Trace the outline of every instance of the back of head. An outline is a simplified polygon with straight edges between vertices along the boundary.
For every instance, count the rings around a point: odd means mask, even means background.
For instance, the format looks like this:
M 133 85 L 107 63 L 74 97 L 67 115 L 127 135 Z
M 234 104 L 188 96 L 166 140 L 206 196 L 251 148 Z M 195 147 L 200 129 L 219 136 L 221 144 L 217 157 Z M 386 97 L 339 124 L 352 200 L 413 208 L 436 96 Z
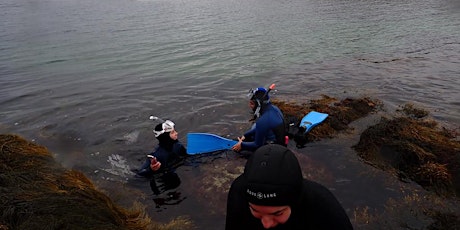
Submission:
M 246 187 L 245 191 L 248 202 L 258 205 L 269 206 L 274 206 L 293 205 L 297 202 L 301 195 L 303 180 L 302 172 L 296 156 L 287 148 L 283 146 L 275 144 L 270 144 L 261 147 L 255 151 L 246 164 L 244 172 L 244 177 L 246 181 Z
M 257 87 L 259 88 L 252 89 L 249 91 L 249 95 L 248 96 L 250 100 L 259 101 L 262 103 L 267 103 L 269 100 L 269 96 L 266 89 L 262 87 Z

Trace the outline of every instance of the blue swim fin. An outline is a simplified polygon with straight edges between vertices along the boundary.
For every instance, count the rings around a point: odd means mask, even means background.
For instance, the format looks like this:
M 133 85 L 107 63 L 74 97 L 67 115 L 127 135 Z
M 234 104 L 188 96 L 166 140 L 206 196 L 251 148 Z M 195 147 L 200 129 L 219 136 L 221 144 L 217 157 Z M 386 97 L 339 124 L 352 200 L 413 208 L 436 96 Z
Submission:
M 228 139 L 214 134 L 206 133 L 187 133 L 187 154 L 197 154 L 210 152 L 222 150 L 230 150 L 238 141 Z
M 328 116 L 328 114 L 318 112 L 314 111 L 312 111 L 307 114 L 307 115 L 303 117 L 299 125 L 299 127 L 301 127 L 305 128 L 305 133 L 307 133 L 313 128 L 317 125 L 323 122 Z

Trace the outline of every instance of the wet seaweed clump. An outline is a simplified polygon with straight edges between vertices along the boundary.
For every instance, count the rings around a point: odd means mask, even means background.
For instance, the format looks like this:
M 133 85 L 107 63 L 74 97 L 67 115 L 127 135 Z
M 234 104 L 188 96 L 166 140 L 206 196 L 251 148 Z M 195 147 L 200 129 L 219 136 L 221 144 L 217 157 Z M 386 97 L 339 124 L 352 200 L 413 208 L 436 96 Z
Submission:
M 284 114 L 286 127 L 289 138 L 294 140 L 298 148 L 304 147 L 305 144 L 309 142 L 317 141 L 323 138 L 332 138 L 339 132 L 348 129 L 350 123 L 358 119 L 366 116 L 381 109 L 382 104 L 379 100 L 371 99 L 366 97 L 354 99 L 355 98 L 347 98 L 340 101 L 337 99 L 323 94 L 321 99 L 312 100 L 308 103 L 301 104 L 291 103 L 274 99 L 273 104 L 277 105 Z M 315 111 L 329 114 L 328 118 L 322 123 L 307 133 L 299 127 L 300 122 L 303 117 L 311 111 Z
M 356 229 L 402 229 L 425 230 L 456 230 L 460 229 L 459 201 L 454 199 L 448 199 L 438 196 L 434 193 L 420 192 L 416 190 L 405 194 L 402 198 L 392 198 L 388 199 L 384 206 L 384 212 L 380 213 L 376 213 L 367 206 L 363 208 L 359 207 L 355 208 L 353 222 Z
M 379 168 L 393 172 L 402 180 L 411 180 L 416 182 L 429 191 L 433 191 L 441 195 L 460 195 L 460 141 L 456 138 L 460 135 L 454 130 L 449 130 L 443 127 L 439 127 L 438 123 L 428 118 L 429 112 L 416 108 L 413 104 L 408 104 L 403 106 L 398 110 L 396 116 L 389 118 L 382 118 L 379 123 L 370 127 L 361 134 L 360 141 L 353 148 L 357 151 L 358 155 L 368 163 Z
M 192 229 L 192 224 L 188 219 L 179 218 L 167 224 L 154 223 L 147 215 L 142 204 L 135 203 L 132 208 L 127 209 L 116 204 L 106 195 L 98 190 L 84 174 L 78 171 L 65 169 L 57 163 L 46 148 L 28 141 L 16 135 L 0 135 L 0 208 L 2 214 L 0 220 L 0 229 L 43 229 L 45 225 L 47 229 L 175 229 Z

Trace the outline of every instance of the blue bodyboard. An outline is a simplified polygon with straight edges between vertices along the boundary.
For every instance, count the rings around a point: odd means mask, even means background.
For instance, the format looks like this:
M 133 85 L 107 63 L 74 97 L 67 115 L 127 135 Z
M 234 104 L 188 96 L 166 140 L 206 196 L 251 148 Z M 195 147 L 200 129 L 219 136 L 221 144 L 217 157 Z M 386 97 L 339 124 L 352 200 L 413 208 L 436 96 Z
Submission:
M 324 121 L 328 116 L 328 114 L 318 112 L 314 111 L 312 111 L 307 114 L 307 115 L 303 117 L 299 125 L 300 127 L 304 127 L 305 129 L 305 133 L 309 132 L 310 130 L 316 126 Z
M 238 141 L 228 139 L 214 134 L 206 133 L 187 133 L 187 154 L 197 154 L 210 152 L 222 150 L 230 150 Z

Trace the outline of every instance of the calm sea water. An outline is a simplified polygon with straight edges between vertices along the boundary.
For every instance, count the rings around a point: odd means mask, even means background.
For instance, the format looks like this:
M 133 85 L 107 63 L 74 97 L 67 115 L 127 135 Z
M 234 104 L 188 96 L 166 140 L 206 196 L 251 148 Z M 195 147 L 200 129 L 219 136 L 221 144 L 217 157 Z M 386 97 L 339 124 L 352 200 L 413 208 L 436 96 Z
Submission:
M 365 1 L 311 0 L 98 0 L 2 0 L 0 4 L 0 129 L 3 133 L 16 133 L 49 147 L 64 166 L 79 168 L 98 180 L 125 181 L 130 168 L 138 166 L 144 155 L 156 142 L 151 131 L 155 124 L 147 118 L 151 115 L 175 120 L 183 139 L 187 132 L 209 132 L 234 137 L 240 135 L 247 123 L 248 111 L 245 95 L 249 88 L 277 84 L 277 89 L 271 96 L 301 103 L 324 94 L 340 98 L 351 96 L 367 96 L 382 100 L 390 112 L 403 103 L 413 103 L 429 110 L 436 119 L 450 128 L 458 128 L 460 121 L 460 3 L 453 0 Z M 217 227 L 223 220 L 203 217 L 199 220 Z M 340 147 L 319 146 L 311 148 L 321 151 L 340 151 Z M 347 166 L 347 158 L 335 158 L 334 163 Z M 326 154 L 318 155 L 316 159 L 330 162 Z M 353 200 L 351 193 L 339 196 L 345 200 Z M 164 210 L 165 219 L 175 215 Z M 351 185 L 343 190 L 352 190 Z

